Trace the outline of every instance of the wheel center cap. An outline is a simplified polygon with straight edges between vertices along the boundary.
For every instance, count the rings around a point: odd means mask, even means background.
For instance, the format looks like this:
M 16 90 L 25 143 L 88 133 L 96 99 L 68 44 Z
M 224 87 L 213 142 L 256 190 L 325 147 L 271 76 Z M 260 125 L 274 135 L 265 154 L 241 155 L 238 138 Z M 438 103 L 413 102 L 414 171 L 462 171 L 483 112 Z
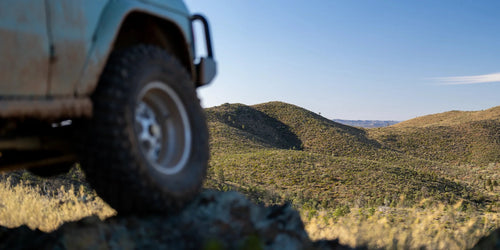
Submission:
M 156 124 L 152 124 L 151 126 L 150 124 L 149 130 L 150 134 L 155 137 L 158 137 L 160 134 L 160 129 L 158 125 Z

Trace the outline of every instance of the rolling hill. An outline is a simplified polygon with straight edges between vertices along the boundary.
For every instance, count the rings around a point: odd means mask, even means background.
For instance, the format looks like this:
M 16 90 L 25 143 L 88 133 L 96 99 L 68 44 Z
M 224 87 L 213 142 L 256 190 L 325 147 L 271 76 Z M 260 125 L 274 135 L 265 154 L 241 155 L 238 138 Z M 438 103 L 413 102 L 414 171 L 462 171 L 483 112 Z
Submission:
M 482 111 L 453 111 L 420 117 L 399 123 L 389 127 L 369 130 L 370 135 L 384 146 L 389 147 L 395 150 L 421 158 L 455 164 L 464 164 L 468 163 L 479 164 L 486 164 L 496 162 L 500 162 L 500 106 Z
M 206 110 L 210 128 L 212 156 L 207 186 L 241 191 L 264 203 L 289 201 L 297 206 L 334 208 L 344 205 L 369 206 L 398 204 L 410 206 L 423 199 L 430 199 L 447 203 L 461 201 L 472 206 L 486 206 L 497 200 L 493 194 L 484 189 L 487 179 L 498 178 L 496 174 L 500 160 L 499 120 L 494 108 L 484 113 L 474 113 L 471 120 L 459 116 L 454 112 L 435 115 L 430 119 L 425 117 L 384 128 L 369 129 L 357 128 L 334 122 L 297 106 L 280 102 L 270 102 L 257 105 L 227 104 Z M 424 121 L 438 124 L 429 127 Z
M 366 137 L 366 131 L 331 121 L 314 113 L 293 105 L 279 102 L 271 102 L 249 107 L 241 104 L 227 104 L 206 110 L 212 137 L 211 144 L 216 153 L 218 148 L 227 149 L 228 142 L 232 151 L 240 149 L 247 150 L 256 148 L 305 150 L 318 153 L 325 153 L 333 155 L 360 155 L 375 150 L 381 146 L 377 142 Z
M 500 121 L 500 105 L 486 110 L 480 111 L 450 111 L 442 113 L 428 115 L 419 117 L 409 120 L 401 122 L 392 127 L 421 127 L 440 126 L 444 126 L 459 125 L 465 123 L 475 122 L 487 120 L 493 120 Z
M 92 214 L 106 217 L 114 214 L 85 182 L 82 170 L 75 166 L 68 174 L 50 179 L 42 179 L 23 171 L 0 176 L 0 220 L 0 237 L 6 248 L 21 242 L 38 247 L 41 243 L 73 246 L 86 233 L 84 245 L 125 243 L 121 246 L 153 246 L 181 248 L 194 237 L 198 240 L 194 246 L 217 249 L 225 248 L 259 249 L 255 242 L 270 245 L 277 243 L 289 245 L 291 241 L 282 234 L 299 235 L 308 242 L 307 236 L 317 241 L 315 245 L 332 249 L 340 243 L 351 247 L 366 246 L 370 249 L 469 249 L 500 225 L 500 213 L 499 107 L 477 112 L 449 112 L 416 118 L 390 127 L 365 129 L 339 124 L 297 106 L 280 102 L 271 102 L 257 105 L 227 104 L 206 110 L 210 134 L 211 157 L 205 188 L 222 191 L 235 190 L 243 193 L 254 202 L 277 206 L 255 206 L 234 192 L 217 192 L 206 190 L 179 216 L 148 215 L 144 217 L 121 216 L 101 222 L 96 218 L 68 224 L 48 235 L 31 229 L 38 227 L 53 230 L 64 221 L 73 220 Z M 180 232 L 165 238 L 163 231 L 180 228 Z M 497 234 L 492 234 L 493 239 L 486 242 L 496 242 Z M 28 224 L 18 229 L 4 228 Z M 76 235 L 76 241 L 66 240 L 72 235 Z M 25 238 L 36 239 L 26 243 Z

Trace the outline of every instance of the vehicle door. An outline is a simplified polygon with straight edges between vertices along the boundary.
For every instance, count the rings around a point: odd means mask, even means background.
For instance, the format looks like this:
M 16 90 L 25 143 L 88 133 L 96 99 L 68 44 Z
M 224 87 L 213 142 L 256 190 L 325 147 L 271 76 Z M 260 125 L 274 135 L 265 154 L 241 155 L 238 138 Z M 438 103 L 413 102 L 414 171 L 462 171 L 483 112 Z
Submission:
M 50 49 L 47 26 L 47 18 L 45 6 L 45 1 L 17 0 L 4 0 L 0 2 L 0 96 L 38 96 L 47 94 L 47 87 Z
M 91 48 L 94 34 L 104 8 L 109 0 L 46 0 L 49 16 L 50 38 L 54 48 L 54 59 L 51 65 L 49 91 L 50 95 L 55 96 L 74 95 L 76 87 L 81 77 L 82 71 L 86 61 L 88 53 Z

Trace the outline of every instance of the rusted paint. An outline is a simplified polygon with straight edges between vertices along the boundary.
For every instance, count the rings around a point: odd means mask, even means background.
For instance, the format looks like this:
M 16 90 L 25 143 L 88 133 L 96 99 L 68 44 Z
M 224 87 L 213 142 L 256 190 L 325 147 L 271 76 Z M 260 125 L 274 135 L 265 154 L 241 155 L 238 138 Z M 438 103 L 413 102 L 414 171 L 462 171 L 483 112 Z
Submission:
M 192 67 L 192 45 L 191 26 L 187 10 L 180 0 L 168 4 L 158 1 L 112 1 L 108 0 L 92 1 L 79 1 L 49 0 L 41 1 L 20 0 L 16 1 L 0 2 L 0 118 L 11 117 L 55 118 L 63 116 L 74 117 L 90 117 L 92 113 L 92 104 L 88 97 L 94 90 L 111 51 L 122 22 L 131 12 L 139 12 L 168 21 L 178 28 L 179 34 L 183 39 L 190 65 Z
M 144 3 L 137 1 L 110 1 L 108 5 L 105 7 L 94 35 L 94 42 L 87 57 L 84 69 L 81 75 L 80 80 L 76 91 L 78 96 L 87 95 L 91 94 L 95 88 L 112 48 L 121 26 L 125 19 L 130 13 L 135 12 L 142 13 L 170 21 L 177 27 L 182 35 L 186 40 L 186 46 L 190 52 L 192 46 L 191 25 L 187 10 L 183 14 L 161 6 Z M 192 53 L 189 54 L 192 62 Z
M 54 43 L 55 51 L 55 59 L 51 65 L 50 70 L 49 95 L 73 95 L 76 86 L 79 80 L 80 74 L 82 70 L 86 56 L 85 54 L 86 50 L 83 41 L 76 41 L 78 40 L 71 41 L 65 40 L 67 41 L 58 41 Z
M 65 98 L 63 99 L 40 99 L 4 100 L 0 100 L 0 118 L 23 118 L 27 117 L 41 119 L 53 119 L 60 118 L 65 116 L 74 118 L 83 117 L 92 117 L 92 103 L 90 98 Z
M 71 142 L 66 140 L 63 138 L 38 136 L 24 137 L 16 136 L 18 137 L 2 137 L 0 141 L 0 151 L 6 151 L 10 150 L 21 151 L 54 150 L 64 152 L 72 148 Z
M 4 96 L 7 95 L 45 95 L 47 92 L 49 45 L 47 33 L 46 14 L 44 6 L 44 1 L 36 1 L 20 0 L 18 1 L 0 1 L 0 94 Z
M 37 150 L 41 148 L 42 143 L 40 138 L 38 137 L 28 137 L 26 138 L 22 137 L 20 138 L 15 138 L 7 140 L 1 140 L 0 143 L 0 150 Z
M 64 155 L 62 156 L 49 158 L 33 161 L 18 163 L 2 164 L 2 166 L 0 166 L 0 173 L 2 172 L 6 172 L 21 169 L 25 169 L 37 167 L 41 167 L 53 165 L 63 163 L 71 163 L 76 162 L 78 158 L 75 154 L 67 154 L 69 155 Z
M 50 68 L 49 95 L 73 95 L 80 78 L 85 62 L 87 55 L 90 50 L 93 35 L 95 31 L 98 19 L 108 0 L 94 1 L 79 1 L 57 0 L 46 0 L 49 11 L 49 26 L 51 30 L 50 34 L 52 43 L 55 49 L 55 59 Z

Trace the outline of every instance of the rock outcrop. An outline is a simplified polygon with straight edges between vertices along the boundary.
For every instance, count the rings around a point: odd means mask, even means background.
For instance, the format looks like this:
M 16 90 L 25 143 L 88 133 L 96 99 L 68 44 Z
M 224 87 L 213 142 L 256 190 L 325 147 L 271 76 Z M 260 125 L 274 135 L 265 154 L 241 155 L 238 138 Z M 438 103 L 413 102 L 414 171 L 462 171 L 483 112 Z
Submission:
M 270 207 L 266 207 L 253 204 L 241 194 L 234 192 L 218 192 L 209 190 L 203 192 L 190 204 L 177 215 L 151 215 L 139 217 L 122 217 L 118 216 L 102 221 L 95 217 L 88 217 L 76 222 L 66 223 L 54 232 L 46 233 L 37 230 L 33 231 L 25 226 L 19 228 L 11 229 L 0 227 L 0 249 L 174 249 L 350 249 L 340 245 L 335 241 L 312 242 L 305 231 L 299 213 L 288 205 Z
M 491 233 L 491 234 L 480 239 L 478 243 L 471 249 L 475 250 L 481 250 L 492 249 L 490 250 L 496 249 L 500 249 L 500 229 L 496 229 L 496 230 Z

